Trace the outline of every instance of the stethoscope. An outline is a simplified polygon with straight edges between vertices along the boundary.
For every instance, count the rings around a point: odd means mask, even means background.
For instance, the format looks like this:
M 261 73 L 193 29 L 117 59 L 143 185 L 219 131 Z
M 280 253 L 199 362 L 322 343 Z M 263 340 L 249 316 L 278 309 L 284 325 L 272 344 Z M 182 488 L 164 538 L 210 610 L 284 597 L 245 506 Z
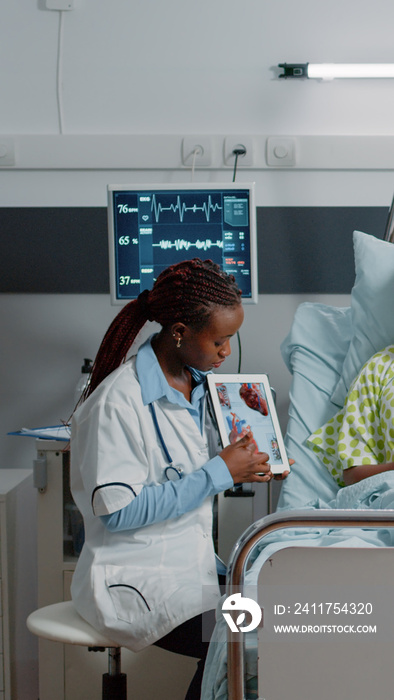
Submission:
M 153 403 L 149 403 L 149 407 L 151 412 L 155 428 L 168 463 L 164 470 L 164 474 L 167 480 L 175 481 L 182 478 L 184 475 L 184 471 L 180 468 L 174 466 L 173 461 L 167 447 L 159 425 L 155 409 Z M 211 404 L 209 395 L 207 403 L 209 413 L 213 422 L 217 427 L 216 421 Z
M 153 403 L 150 403 L 149 406 L 152 416 L 156 431 L 160 441 L 168 463 L 164 470 L 164 474 L 167 480 L 174 481 L 183 478 L 183 470 L 174 466 L 173 461 L 167 447 L 160 429 L 155 409 Z

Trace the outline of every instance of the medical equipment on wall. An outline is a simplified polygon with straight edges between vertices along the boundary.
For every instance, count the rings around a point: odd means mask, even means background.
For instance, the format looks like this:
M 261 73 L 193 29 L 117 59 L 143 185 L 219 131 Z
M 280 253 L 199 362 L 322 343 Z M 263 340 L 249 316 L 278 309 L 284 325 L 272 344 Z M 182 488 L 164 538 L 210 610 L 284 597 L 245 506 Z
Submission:
M 159 273 L 168 266 L 194 257 L 210 258 L 225 271 L 234 275 L 245 303 L 257 303 L 257 267 L 256 212 L 254 201 L 254 183 L 198 184 L 182 185 L 108 185 L 108 222 L 111 302 L 115 304 L 123 304 L 137 297 L 141 291 L 151 288 Z

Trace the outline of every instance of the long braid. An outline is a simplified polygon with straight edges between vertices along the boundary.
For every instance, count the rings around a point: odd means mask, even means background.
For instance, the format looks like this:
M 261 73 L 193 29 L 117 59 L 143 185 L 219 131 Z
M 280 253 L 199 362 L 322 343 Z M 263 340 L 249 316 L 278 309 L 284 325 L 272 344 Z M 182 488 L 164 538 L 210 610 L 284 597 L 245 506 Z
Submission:
M 148 319 L 146 312 L 146 307 L 137 299 L 128 303 L 117 315 L 107 330 L 102 341 L 94 362 L 90 379 L 81 397 L 81 401 L 85 400 L 102 381 L 125 360 L 128 352 L 136 337 Z
M 124 361 L 136 337 L 147 320 L 156 321 L 163 327 L 179 322 L 199 328 L 208 322 L 213 306 L 232 306 L 241 302 L 241 292 L 236 284 L 234 276 L 223 272 L 218 265 L 209 260 L 194 259 L 169 266 L 158 277 L 151 291 L 146 290 L 135 300 L 128 303 L 114 319 L 107 331 L 101 344 L 94 363 L 90 381 L 82 397 L 84 401 L 103 380 L 107 376 Z

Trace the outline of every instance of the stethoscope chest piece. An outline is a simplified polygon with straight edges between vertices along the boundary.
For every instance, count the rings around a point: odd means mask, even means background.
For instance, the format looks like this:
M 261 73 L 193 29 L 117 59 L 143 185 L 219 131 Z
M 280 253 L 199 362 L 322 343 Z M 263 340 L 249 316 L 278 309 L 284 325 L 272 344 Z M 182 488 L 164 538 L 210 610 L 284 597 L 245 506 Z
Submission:
M 183 470 L 172 465 L 170 465 L 165 468 L 164 473 L 167 479 L 171 481 L 175 481 L 182 478 L 183 474 Z

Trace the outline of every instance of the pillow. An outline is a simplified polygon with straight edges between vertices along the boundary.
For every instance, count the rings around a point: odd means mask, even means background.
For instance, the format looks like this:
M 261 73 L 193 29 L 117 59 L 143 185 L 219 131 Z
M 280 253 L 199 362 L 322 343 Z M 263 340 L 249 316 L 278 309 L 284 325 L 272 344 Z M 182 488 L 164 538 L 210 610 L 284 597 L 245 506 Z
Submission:
M 301 508 L 318 498 L 327 503 L 335 497 L 339 487 L 315 454 L 306 446 L 306 438 L 337 412 L 337 408 L 330 401 L 330 396 L 339 379 L 352 335 L 350 322 L 351 308 L 339 308 L 317 303 L 305 302 L 298 307 L 290 332 L 281 345 L 282 357 L 293 376 L 290 394 L 289 419 L 285 438 L 285 442 L 288 455 L 295 459 L 290 475 L 281 485 L 278 509 Z
M 353 334 L 347 354 L 344 361 L 341 376 L 331 396 L 331 401 L 339 407 L 343 406 L 350 385 L 366 361 L 374 354 L 389 345 L 394 343 L 394 244 L 355 230 L 353 237 L 356 277 L 355 282 L 351 295 L 351 318 Z

